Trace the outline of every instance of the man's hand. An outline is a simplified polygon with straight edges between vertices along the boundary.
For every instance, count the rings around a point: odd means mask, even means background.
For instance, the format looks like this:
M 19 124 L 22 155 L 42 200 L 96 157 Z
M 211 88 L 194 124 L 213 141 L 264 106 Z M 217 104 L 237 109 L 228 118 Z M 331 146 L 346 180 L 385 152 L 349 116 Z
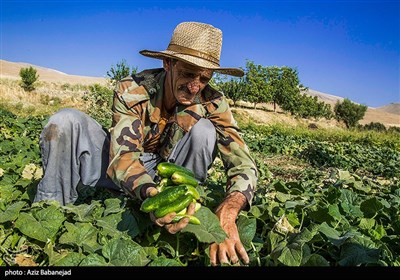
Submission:
M 216 210 L 216 214 L 220 221 L 222 227 L 228 236 L 223 242 L 218 244 L 216 243 L 211 244 L 210 249 L 210 257 L 211 265 L 216 266 L 216 265 L 225 263 L 230 264 L 239 264 L 239 259 L 245 264 L 249 264 L 249 258 L 245 249 L 241 242 L 236 224 L 236 220 L 239 213 L 245 206 L 247 202 L 245 196 L 239 192 L 233 192 L 227 196 L 227 197 Z
M 169 233 L 174 234 L 180 231 L 187 226 L 189 222 L 189 218 L 187 217 L 180 219 L 179 222 L 173 223 L 172 222 L 173 218 L 177 215 L 176 214 L 175 212 L 170 213 L 165 216 L 157 219 L 151 211 L 150 216 L 151 220 L 156 224 L 161 227 L 164 227 Z M 155 196 L 158 192 L 156 188 L 152 187 L 148 187 L 146 191 L 146 196 L 149 197 Z M 186 214 L 190 215 L 194 215 L 196 203 L 192 202 L 188 206 Z
M 188 225 L 190 221 L 188 217 L 183 218 L 178 221 L 180 222 L 177 222 L 173 223 L 172 221 L 176 214 L 175 212 L 172 212 L 163 217 L 157 219 L 151 211 L 150 216 L 151 220 L 156 224 L 161 227 L 164 227 L 169 233 L 174 234 L 180 231 Z M 193 202 L 188 205 L 186 214 L 189 215 L 194 215 L 195 211 L 195 206 L 197 205 Z

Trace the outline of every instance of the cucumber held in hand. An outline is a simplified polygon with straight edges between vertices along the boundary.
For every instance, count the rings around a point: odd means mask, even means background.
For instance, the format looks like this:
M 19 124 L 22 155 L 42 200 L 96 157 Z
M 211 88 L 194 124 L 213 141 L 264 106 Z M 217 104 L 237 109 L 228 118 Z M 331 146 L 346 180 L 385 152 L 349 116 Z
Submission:
M 190 176 L 195 177 L 195 174 L 189 169 L 170 162 L 162 162 L 157 165 L 157 172 L 160 177 L 165 178 L 170 178 L 175 171 L 180 171 Z
M 163 217 L 168 214 L 174 212 L 178 212 L 184 209 L 192 202 L 193 202 L 193 196 L 189 195 L 183 195 L 174 201 L 164 206 L 162 206 L 158 208 L 154 211 L 154 217 L 159 218 Z
M 170 186 L 173 186 L 177 184 L 174 184 L 170 178 L 164 178 L 162 179 L 161 179 L 157 187 L 158 191 L 161 192 Z
M 199 225 L 201 224 L 200 220 L 196 217 L 192 215 L 185 215 L 187 214 L 179 215 L 178 214 L 173 218 L 172 222 L 177 223 L 175 222 L 179 222 L 182 218 L 187 218 L 185 217 L 189 218 L 189 223 L 192 224 Z
M 189 190 L 187 186 L 185 185 L 181 185 L 177 186 L 172 186 L 160 192 L 154 196 L 146 198 L 142 203 L 140 209 L 142 211 L 147 213 L 155 210 L 162 206 L 167 205 L 177 200 L 181 196 L 186 194 Z
M 195 212 L 194 210 L 195 214 L 201 207 L 202 206 L 201 203 L 198 202 L 194 200 L 193 202 L 195 202 Z M 186 215 L 187 213 L 187 208 L 184 209 L 176 213 L 178 215 Z
M 192 176 L 191 176 L 184 172 L 178 170 L 173 173 L 170 178 L 173 183 L 177 185 L 184 184 L 193 185 L 191 186 L 196 186 L 198 185 L 198 181 Z

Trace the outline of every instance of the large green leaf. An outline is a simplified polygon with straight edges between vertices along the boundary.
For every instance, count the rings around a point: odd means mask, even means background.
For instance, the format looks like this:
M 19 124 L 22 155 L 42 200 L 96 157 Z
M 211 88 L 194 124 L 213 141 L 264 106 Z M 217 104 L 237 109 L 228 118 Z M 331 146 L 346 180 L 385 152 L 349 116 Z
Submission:
M 163 256 L 162 256 L 153 260 L 149 265 L 150 266 L 156 266 L 160 267 L 160 266 L 164 267 L 169 266 L 183 266 L 180 262 L 174 259 L 169 259 Z
M 319 231 L 326 236 L 331 243 L 338 247 L 342 245 L 347 239 L 352 237 L 354 235 L 350 233 L 347 233 L 341 236 L 340 232 L 331 227 L 326 223 L 325 222 L 321 224 L 319 228 Z
M 3 223 L 9 221 L 13 221 L 17 218 L 19 214 L 21 209 L 26 205 L 26 202 L 20 201 L 19 201 L 10 205 L 3 211 L 0 210 L 0 223 Z
M 51 205 L 49 207 L 28 213 L 21 213 L 15 223 L 15 227 L 19 229 L 22 233 L 31 238 L 33 238 L 43 242 L 54 239 L 56 234 L 60 228 L 65 218 L 63 214 L 57 206 Z
M 238 219 L 237 224 L 238 229 L 240 238 L 242 243 L 246 249 L 248 251 L 251 247 L 251 243 L 255 235 L 256 231 L 256 219 L 254 218 L 249 218 L 243 215 L 240 215 Z
M 181 232 L 190 232 L 194 234 L 200 242 L 211 243 L 215 243 L 213 242 L 219 243 L 223 242 L 227 236 L 225 232 L 222 228 L 219 221 L 218 217 L 207 207 L 203 206 L 197 211 L 195 215 L 202 223 L 199 225 L 188 224 Z
M 139 233 L 139 228 L 137 222 L 135 218 L 129 210 L 130 209 L 125 209 L 125 211 L 116 213 L 110 214 L 97 220 L 96 225 L 103 228 L 103 233 L 108 235 L 112 237 L 119 236 L 126 234 L 132 238 L 136 237 Z
M 107 266 L 108 264 L 106 260 L 101 256 L 97 254 L 93 253 L 88 255 L 80 262 L 79 266 Z
M 77 205 L 69 204 L 63 207 L 68 213 L 72 213 L 75 214 L 73 219 L 79 222 L 92 222 L 100 218 L 104 210 L 99 201 L 95 200 L 88 205 L 89 204 L 83 204 Z
M 350 190 L 344 189 L 342 191 L 341 189 L 341 194 L 340 201 L 341 201 L 340 205 L 345 212 L 351 217 L 363 217 L 363 213 L 358 205 L 358 195 Z
M 88 223 L 80 223 L 78 222 L 74 224 L 65 221 L 64 225 L 67 230 L 68 231 L 61 235 L 59 239 L 59 243 L 63 244 L 67 244 L 74 245 L 78 247 L 82 247 L 86 251 L 92 253 L 99 249 L 101 247 L 97 240 L 97 234 L 98 230 L 92 224 Z
M 135 242 L 131 240 L 121 239 L 113 239 L 105 245 L 102 250 L 103 256 L 107 259 L 109 264 L 115 266 L 144 266 L 148 264 L 150 260 L 148 259 L 145 251 L 140 245 Z
M 302 247 L 304 245 L 297 243 L 293 243 L 286 246 L 282 249 L 281 254 L 278 258 L 279 261 L 283 264 L 287 266 L 299 266 L 302 262 L 302 258 L 303 254 Z
M 46 243 L 43 249 L 43 251 L 47 254 L 48 258 L 48 262 L 49 266 L 77 266 L 84 257 L 85 256 L 81 253 L 75 252 L 67 250 L 54 250 L 56 247 L 54 243 L 55 242 L 49 241 L 51 242 Z
M 380 250 L 375 248 L 369 248 L 357 243 L 347 243 L 342 246 L 341 251 L 340 260 L 338 263 L 342 266 L 358 266 L 362 264 L 373 264 L 378 262 L 380 253 Z
M 84 256 L 82 253 L 67 251 L 65 253 L 61 255 L 62 254 L 59 255 L 54 264 L 56 266 L 78 266 L 84 257 Z
M 384 207 L 382 203 L 378 198 L 374 197 L 367 199 L 362 202 L 360 207 L 363 212 L 365 217 L 367 218 L 371 218 L 378 214 L 381 210 Z
M 328 266 L 330 265 L 328 261 L 322 256 L 318 254 L 312 254 L 307 257 L 303 259 L 305 260 L 304 264 L 301 265 L 304 266 L 308 266 L 317 267 Z
M 124 202 L 117 198 L 109 198 L 104 201 L 105 206 L 105 210 L 103 215 L 106 216 L 109 214 L 121 212 L 124 210 L 125 204 Z

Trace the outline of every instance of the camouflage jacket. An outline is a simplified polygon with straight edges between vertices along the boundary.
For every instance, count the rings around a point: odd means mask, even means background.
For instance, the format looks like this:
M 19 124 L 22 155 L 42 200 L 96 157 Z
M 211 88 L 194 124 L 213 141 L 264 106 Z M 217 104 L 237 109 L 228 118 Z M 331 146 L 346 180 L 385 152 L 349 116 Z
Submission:
M 164 130 L 160 131 L 159 126 L 161 115 L 165 71 L 161 68 L 147 70 L 122 80 L 117 85 L 114 93 L 113 106 L 113 121 L 111 129 L 110 162 L 107 173 L 113 181 L 132 197 L 143 199 L 143 195 L 140 191 L 145 185 L 154 185 L 154 181 L 147 173 L 139 158 L 143 152 L 148 152 L 149 145 L 155 137 L 159 137 L 157 151 L 164 159 L 168 158 L 174 146 L 191 128 L 201 118 L 208 118 L 214 125 L 217 132 L 217 144 L 219 155 L 225 167 L 227 179 L 226 192 L 240 191 L 245 195 L 250 206 L 253 198 L 257 180 L 258 171 L 246 145 L 239 133 L 239 129 L 233 117 L 226 99 L 222 94 L 207 84 L 196 104 L 188 106 L 178 105 L 173 115 L 168 121 Z

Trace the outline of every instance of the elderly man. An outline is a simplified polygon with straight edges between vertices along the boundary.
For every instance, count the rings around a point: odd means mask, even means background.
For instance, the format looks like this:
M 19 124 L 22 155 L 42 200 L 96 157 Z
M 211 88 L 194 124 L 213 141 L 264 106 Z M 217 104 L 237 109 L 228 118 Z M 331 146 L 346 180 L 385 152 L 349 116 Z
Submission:
M 77 199 L 77 185 L 102 186 L 121 190 L 131 197 L 142 201 L 148 197 L 156 195 L 156 167 L 158 163 L 168 161 L 192 170 L 200 183 L 204 182 L 216 156 L 220 157 L 224 164 L 227 178 L 226 195 L 224 199 L 215 211 L 227 236 L 224 242 L 210 245 L 210 257 L 212 265 L 226 263 L 249 262 L 249 257 L 240 240 L 236 222 L 239 211 L 250 208 L 256 187 L 258 173 L 254 162 L 236 124 L 224 95 L 213 88 L 208 84 L 214 72 L 236 76 L 244 76 L 241 69 L 220 67 L 219 63 L 222 44 L 222 31 L 209 24 L 194 22 L 184 22 L 177 25 L 167 48 L 163 51 L 141 50 L 141 55 L 162 60 L 163 68 L 146 70 L 122 80 L 116 86 L 113 103 L 113 122 L 109 134 L 94 120 L 85 114 L 75 109 L 64 109 L 52 116 L 41 134 L 40 142 L 45 172 L 43 179 L 39 184 L 35 201 L 50 199 L 58 200 L 61 204 L 72 203 Z M 171 213 L 159 219 L 150 214 L 151 221 L 173 234 L 183 229 L 190 220 L 185 218 L 176 223 L 171 222 L 177 213 Z M 195 203 L 188 206 L 188 214 L 194 214 Z

